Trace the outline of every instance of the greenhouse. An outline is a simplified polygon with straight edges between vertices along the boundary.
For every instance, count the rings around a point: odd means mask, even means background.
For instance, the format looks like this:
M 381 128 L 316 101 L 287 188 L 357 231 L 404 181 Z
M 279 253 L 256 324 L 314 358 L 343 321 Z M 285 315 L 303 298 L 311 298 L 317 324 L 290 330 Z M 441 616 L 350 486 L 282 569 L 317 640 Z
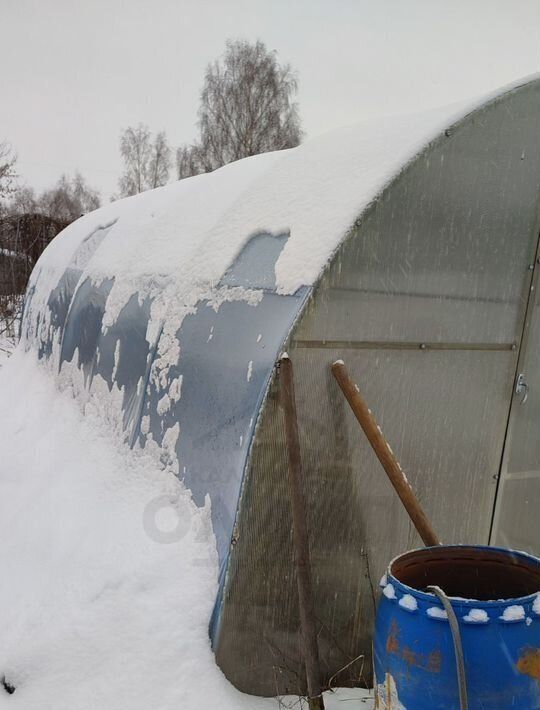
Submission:
M 294 365 L 321 662 L 326 681 L 341 685 L 369 679 L 372 629 L 377 583 L 390 558 L 421 543 L 330 373 L 330 364 L 342 357 L 370 406 L 433 523 L 446 543 L 498 544 L 540 554 L 540 305 L 538 301 L 540 207 L 540 78 L 534 76 L 481 99 L 423 114 L 384 118 L 334 131 L 289 150 L 261 155 L 106 206 L 69 226 L 48 246 L 34 270 L 27 293 L 22 332 L 25 349 L 36 351 L 60 389 L 71 390 L 83 409 L 98 412 L 125 446 L 145 450 L 184 481 L 197 505 L 210 504 L 221 575 L 209 633 L 219 666 L 239 690 L 259 695 L 301 692 L 304 685 L 292 543 L 284 429 L 275 364 L 285 349 Z

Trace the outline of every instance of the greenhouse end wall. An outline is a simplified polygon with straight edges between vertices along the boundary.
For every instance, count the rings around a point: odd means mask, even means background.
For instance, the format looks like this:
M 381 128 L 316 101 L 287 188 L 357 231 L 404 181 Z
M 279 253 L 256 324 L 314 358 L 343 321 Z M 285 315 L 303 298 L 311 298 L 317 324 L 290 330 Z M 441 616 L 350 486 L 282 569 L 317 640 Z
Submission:
M 450 128 L 405 169 L 360 218 L 315 289 L 286 346 L 294 364 L 321 658 L 325 682 L 337 684 L 367 682 L 370 676 L 371 634 L 379 579 L 389 561 L 398 553 L 421 543 L 332 378 L 329 365 L 342 357 L 373 411 L 442 540 L 446 542 L 488 543 L 510 404 L 538 238 L 538 204 L 540 192 L 540 85 L 537 81 L 502 96 Z M 273 379 L 256 432 L 237 520 L 237 534 L 229 562 L 216 647 L 218 661 L 230 680 L 243 691 L 268 695 L 305 691 L 293 557 L 285 443 L 277 380 Z

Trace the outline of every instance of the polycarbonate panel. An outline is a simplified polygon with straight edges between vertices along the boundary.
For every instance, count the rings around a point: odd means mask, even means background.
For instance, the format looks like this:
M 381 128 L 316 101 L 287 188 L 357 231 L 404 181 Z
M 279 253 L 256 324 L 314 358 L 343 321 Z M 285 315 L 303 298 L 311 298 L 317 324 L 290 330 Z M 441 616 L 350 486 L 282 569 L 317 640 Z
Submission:
M 540 177 L 540 144 L 537 129 L 540 112 L 540 84 L 514 92 L 468 119 L 442 137 L 400 175 L 358 223 L 321 280 L 286 346 L 294 365 L 310 534 L 317 620 L 324 679 L 334 684 L 357 683 L 370 677 L 371 634 L 378 580 L 392 556 L 421 543 L 330 373 L 330 363 L 342 357 L 382 427 L 443 542 L 488 542 L 499 470 L 537 238 L 537 206 Z M 293 558 L 283 422 L 274 381 L 256 433 L 238 515 L 236 545 L 232 548 L 217 644 L 218 661 L 229 678 L 244 691 L 260 694 L 305 692 Z
M 278 351 L 306 295 L 306 289 L 302 289 L 296 295 L 287 297 L 265 292 L 259 304 L 251 305 L 243 301 L 224 302 L 216 310 L 208 302 L 200 302 L 195 313 L 185 318 L 176 336 L 180 345 L 179 362 L 168 369 L 166 384 L 150 378 L 142 414 L 146 422 L 139 441 L 144 445 L 149 433 L 158 444 L 162 443 L 165 432 L 179 424 L 179 436 L 176 445 L 180 477 L 184 480 L 197 505 L 203 505 L 208 494 L 212 502 L 212 520 L 217 542 L 220 564 L 224 566 L 229 550 L 245 463 L 257 416 Z M 175 379 L 180 382 L 181 396 L 164 411 L 157 405 Z
M 34 309 L 33 302 L 36 286 L 31 286 L 26 295 L 24 309 L 23 332 L 28 344 L 37 340 L 36 345 L 39 358 L 50 358 L 53 351 L 53 345 L 61 343 L 64 332 L 64 328 L 71 302 L 85 266 L 110 230 L 111 225 L 97 229 L 85 238 L 74 253 L 68 265 L 56 284 L 51 290 L 47 302 L 49 321 L 46 328 L 40 328 L 45 315 L 38 309 Z M 40 280 L 50 278 L 49 273 L 38 273 L 37 282 L 40 287 Z
M 501 482 L 500 494 L 501 498 L 501 507 L 498 516 L 497 526 L 494 532 L 492 544 L 528 552 L 537 556 L 540 554 L 540 517 L 539 513 L 540 499 L 540 474 L 538 469 L 521 475 L 506 475 Z
M 237 286 L 275 291 L 276 284 L 275 265 L 288 239 L 288 234 L 274 235 L 264 233 L 253 236 L 247 243 L 221 280 L 220 285 L 233 287 Z
M 407 171 L 407 177 L 396 182 L 362 220 L 362 238 L 349 240 L 339 252 L 335 266 L 325 280 L 323 293 L 316 304 L 326 315 L 309 324 L 309 334 L 302 335 L 307 323 L 301 326 L 297 338 L 349 341 L 351 320 L 361 324 L 354 337 L 368 341 L 389 341 L 505 344 L 520 341 L 524 272 L 535 259 L 530 239 L 522 238 L 535 232 L 537 217 L 539 145 L 530 139 L 538 129 L 538 89 L 530 88 L 514 96 L 511 110 L 489 110 L 481 112 L 454 130 L 433 149 L 415 161 Z
M 60 356 L 60 365 L 64 362 L 71 362 L 74 356 L 77 355 L 76 366 L 84 371 L 85 379 L 91 379 L 100 356 L 100 350 L 102 331 L 102 323 L 107 300 L 115 279 L 107 279 L 98 286 L 94 285 L 90 279 L 86 279 L 78 288 L 70 304 L 70 308 L 66 321 Z
M 540 306 L 537 296 L 540 266 L 537 265 L 529 309 L 518 372 L 523 374 L 527 389 L 522 392 L 514 394 L 501 476 L 500 490 L 497 497 L 497 506 L 494 523 L 493 543 L 540 555 L 540 347 Z
M 94 377 L 99 376 L 111 391 L 114 386 L 121 395 L 121 407 L 123 438 L 132 445 L 134 439 L 134 432 L 138 430 L 146 385 L 152 361 L 152 348 L 146 337 L 151 302 L 148 298 L 139 300 L 138 293 L 133 294 L 120 311 L 114 323 L 109 327 L 103 328 L 103 320 L 107 299 L 113 285 L 113 280 L 109 279 L 96 286 L 87 278 L 78 288 L 72 300 L 66 323 L 60 356 L 60 367 L 75 360 L 74 364 L 83 372 L 86 389 L 92 390 Z

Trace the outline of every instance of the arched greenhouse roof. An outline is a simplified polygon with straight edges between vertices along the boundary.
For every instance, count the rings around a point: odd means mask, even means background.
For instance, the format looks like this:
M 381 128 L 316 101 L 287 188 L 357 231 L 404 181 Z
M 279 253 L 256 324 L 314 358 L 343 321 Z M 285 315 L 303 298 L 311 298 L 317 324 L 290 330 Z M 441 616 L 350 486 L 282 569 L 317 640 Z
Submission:
M 112 203 L 82 217 L 62 232 L 47 249 L 39 263 L 39 271 L 53 275 L 63 270 L 83 240 L 98 229 L 109 227 L 107 235 L 86 266 L 86 273 L 94 279 L 115 278 L 113 293 L 118 301 L 124 300 L 128 291 L 163 287 L 163 282 L 150 285 L 149 280 L 174 278 L 181 285 L 186 305 L 194 304 L 218 281 L 252 235 L 262 233 L 290 235 L 275 267 L 277 292 L 288 294 L 313 283 L 358 216 L 404 166 L 434 138 L 475 109 L 518 87 L 538 79 L 536 74 L 481 98 L 417 114 L 381 117 L 329 132 L 292 149 L 263 154 L 235 162 L 213 172 L 176 182 L 163 187 Z M 46 289 L 50 283 L 49 278 L 39 278 L 39 290 Z

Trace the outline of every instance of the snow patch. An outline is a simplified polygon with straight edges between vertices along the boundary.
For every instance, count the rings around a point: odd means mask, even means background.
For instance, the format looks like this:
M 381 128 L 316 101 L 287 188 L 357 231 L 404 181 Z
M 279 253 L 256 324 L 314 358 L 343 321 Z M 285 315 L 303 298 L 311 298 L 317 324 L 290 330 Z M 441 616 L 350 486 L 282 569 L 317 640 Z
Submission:
M 468 611 L 467 615 L 463 616 L 463 620 L 470 623 L 478 623 L 483 624 L 489 622 L 489 616 L 485 610 L 481 609 L 475 609 L 473 608 Z
M 183 379 L 183 375 L 181 375 L 176 378 L 172 379 L 169 388 L 169 397 L 172 402 L 178 402 L 181 397 L 181 391 Z
M 150 428 L 150 418 L 147 414 L 141 418 L 141 423 L 140 430 L 143 435 L 146 436 L 149 434 Z
M 418 605 L 417 601 L 415 597 L 409 594 L 405 594 L 398 602 L 399 606 L 409 611 L 415 611 L 418 609 Z
M 426 613 L 430 618 L 439 619 L 448 619 L 447 613 L 445 610 L 439 607 L 429 607 Z
M 406 710 L 405 706 L 399 701 L 397 686 L 393 677 L 390 673 L 386 673 L 384 682 L 377 685 L 377 692 L 376 707 L 380 710 Z
M 384 596 L 388 599 L 391 600 L 395 600 L 396 598 L 396 593 L 393 584 L 389 583 L 384 587 L 383 592 Z
M 505 621 L 520 621 L 525 619 L 525 610 L 523 606 L 519 605 L 510 605 L 504 609 L 502 616 L 500 618 Z
M 158 402 L 156 407 L 157 415 L 162 416 L 169 410 L 171 405 L 171 401 L 169 395 L 165 394 Z
M 119 338 L 116 342 L 115 350 L 114 355 L 114 364 L 112 374 L 112 382 L 115 382 L 120 356 L 120 348 L 121 346 Z

